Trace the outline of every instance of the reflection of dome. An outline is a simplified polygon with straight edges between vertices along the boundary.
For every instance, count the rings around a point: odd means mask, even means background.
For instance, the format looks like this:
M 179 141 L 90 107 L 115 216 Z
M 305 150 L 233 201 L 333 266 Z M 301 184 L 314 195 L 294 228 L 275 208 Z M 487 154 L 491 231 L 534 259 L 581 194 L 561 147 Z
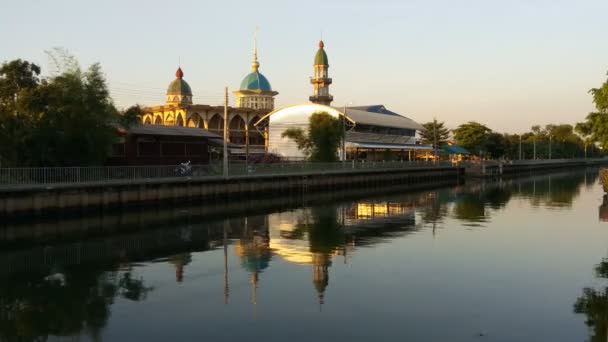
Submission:
M 263 270 L 267 268 L 271 259 L 271 253 L 259 255 L 246 255 L 241 257 L 241 266 L 245 269 L 250 272 L 258 272 Z
M 324 44 L 322 40 L 319 43 L 319 49 L 316 54 L 315 57 L 314 61 L 314 65 L 321 65 L 328 66 L 328 58 L 326 53 L 324 50 Z
M 270 83 L 264 75 L 260 73 L 256 70 L 247 75 L 242 81 L 240 86 L 240 90 L 255 90 L 268 91 L 272 91 Z
M 176 79 L 171 82 L 167 90 L 167 95 L 192 95 L 191 89 L 189 85 L 183 78 L 183 71 L 179 67 L 176 72 Z

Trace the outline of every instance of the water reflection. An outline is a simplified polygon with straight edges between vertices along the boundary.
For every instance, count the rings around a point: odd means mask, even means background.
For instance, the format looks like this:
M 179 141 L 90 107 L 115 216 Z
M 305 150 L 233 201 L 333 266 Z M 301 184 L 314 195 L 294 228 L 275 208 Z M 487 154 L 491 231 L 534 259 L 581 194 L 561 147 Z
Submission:
M 173 284 L 176 292 L 190 280 L 190 273 L 202 266 L 195 258 L 205 258 L 215 251 L 222 254 L 222 275 L 224 303 L 230 304 L 231 292 L 241 271 L 247 275 L 251 303 L 256 304 L 265 272 L 270 272 L 278 262 L 310 269 L 309 287 L 320 307 L 331 302 L 332 269 L 338 257 L 346 262 L 362 248 L 390 242 L 400 237 L 421 233 L 429 226 L 434 237 L 437 229 L 465 227 L 487 226 L 496 212 L 504 210 L 512 199 L 527 201 L 532 207 L 562 208 L 571 206 L 583 186 L 591 186 L 597 182 L 597 172 L 592 171 L 578 174 L 543 176 L 517 180 L 479 181 L 456 187 L 413 193 L 404 193 L 312 205 L 303 205 L 289 210 L 268 208 L 225 219 L 196 215 L 194 208 L 183 208 L 162 216 L 146 211 L 104 216 L 94 220 L 86 218 L 63 221 L 5 225 L 0 232 L 0 339 L 40 340 L 52 335 L 62 336 L 86 334 L 96 340 L 110 318 L 110 307 L 118 297 L 135 303 L 155 294 L 154 289 L 139 271 L 152 264 L 169 264 L 175 273 Z M 605 331 L 607 308 L 608 289 L 598 291 L 587 288 L 575 306 L 576 312 L 588 314 L 591 327 Z M 238 260 L 237 267 L 229 262 L 234 259 Z
M 585 323 L 592 331 L 590 341 L 601 341 L 603 342 L 608 340 L 608 287 L 604 287 L 600 289 L 588 287 L 583 289 L 583 294 L 576 301 L 574 305 L 574 312 L 580 314 L 586 315 Z M 603 259 L 594 269 L 596 278 L 608 279 L 608 259 Z
M 67 336 L 85 332 L 94 340 L 98 340 L 101 330 L 105 327 L 110 315 L 110 306 L 118 296 L 133 301 L 144 300 L 149 292 L 153 289 L 145 284 L 144 280 L 137 276 L 129 266 L 122 270 L 119 265 L 89 264 L 67 266 L 50 274 L 34 272 L 13 274 L 0 282 L 0 340 L 13 340 L 32 341 L 45 340 L 48 335 Z

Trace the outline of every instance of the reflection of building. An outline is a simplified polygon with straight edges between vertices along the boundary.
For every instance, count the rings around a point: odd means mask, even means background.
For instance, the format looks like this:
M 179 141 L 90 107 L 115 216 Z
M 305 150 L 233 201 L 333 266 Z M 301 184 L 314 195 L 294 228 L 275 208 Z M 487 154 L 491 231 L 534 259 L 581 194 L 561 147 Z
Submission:
M 324 303 L 325 290 L 329 283 L 329 274 L 328 269 L 331 264 L 331 256 L 323 253 L 313 253 L 313 257 L 312 261 L 313 267 L 313 283 L 318 295 L 320 305 Z
M 244 223 L 245 227 L 242 238 L 238 240 L 235 250 L 236 255 L 241 258 L 241 266 L 251 274 L 250 281 L 252 288 L 252 301 L 255 305 L 257 301 L 257 291 L 259 279 L 259 274 L 268 267 L 272 256 L 272 252 L 269 245 L 268 227 L 265 221 L 266 216 L 260 216 L 252 219 L 246 216 Z
M 192 258 L 190 253 L 181 253 L 168 257 L 168 262 L 175 266 L 176 278 L 176 282 L 181 283 L 183 280 L 184 274 L 184 270 L 185 266 L 191 262 Z
M 599 207 L 599 220 L 603 222 L 608 222 L 608 195 L 604 195 L 603 198 L 602 204 Z

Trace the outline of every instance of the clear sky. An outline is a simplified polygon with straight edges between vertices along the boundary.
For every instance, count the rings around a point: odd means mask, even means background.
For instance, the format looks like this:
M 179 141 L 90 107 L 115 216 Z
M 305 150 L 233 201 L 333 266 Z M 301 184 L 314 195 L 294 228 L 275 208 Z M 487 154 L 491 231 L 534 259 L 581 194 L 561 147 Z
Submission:
M 260 26 L 258 42 L 261 71 L 279 93 L 276 102 L 279 106 L 306 101 L 311 92 L 312 61 L 322 34 L 330 64 L 331 89 L 336 107 L 352 100 L 354 105 L 383 104 L 392 110 L 422 122 L 438 118 L 453 128 L 460 123 L 472 120 L 481 122 L 498 131 L 521 132 L 534 124 L 573 123 L 582 120 L 593 107 L 588 90 L 602 84 L 608 70 L 608 44 L 606 40 L 608 4 L 607 0 L 426 0 L 416 1 L 404 0 L 210 1 L 42 0 L 0 1 L 0 61 L 20 58 L 33 61 L 48 69 L 48 60 L 44 52 L 54 47 L 64 47 L 77 57 L 83 67 L 99 61 L 106 73 L 116 104 L 122 108 L 137 103 L 148 105 L 163 104 L 165 88 L 173 78 L 179 60 L 193 92 L 195 103 L 220 104 L 224 85 L 233 91 L 249 71 L 255 26 Z

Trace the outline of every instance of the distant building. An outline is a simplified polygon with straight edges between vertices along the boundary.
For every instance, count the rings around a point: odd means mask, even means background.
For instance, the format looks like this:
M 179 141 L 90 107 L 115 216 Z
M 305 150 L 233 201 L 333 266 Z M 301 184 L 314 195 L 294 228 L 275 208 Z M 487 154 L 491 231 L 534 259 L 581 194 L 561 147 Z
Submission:
M 194 164 L 205 164 L 209 162 L 212 147 L 218 147 L 223 145 L 223 137 L 200 129 L 184 127 L 151 125 L 135 125 L 128 128 L 117 127 L 120 138 L 119 142 L 114 144 L 110 156 L 107 161 L 107 165 L 176 165 L 190 160 Z
M 347 130 L 345 136 L 346 160 L 409 160 L 415 158 L 415 153 L 421 151 L 431 151 L 432 147 L 428 145 L 420 145 L 416 143 L 415 134 L 417 130 L 421 129 L 420 125 L 411 119 L 393 112 L 381 105 L 348 107 L 344 116 L 344 108 L 331 107 L 312 103 L 289 106 L 272 112 L 261 118 L 255 125 L 264 127 L 268 132 L 268 152 L 275 153 L 287 158 L 300 158 L 305 157 L 292 139 L 282 137 L 282 133 L 287 129 L 293 127 L 299 127 L 306 131 L 310 116 L 316 112 L 324 112 L 342 120 L 346 119 L 346 126 Z

